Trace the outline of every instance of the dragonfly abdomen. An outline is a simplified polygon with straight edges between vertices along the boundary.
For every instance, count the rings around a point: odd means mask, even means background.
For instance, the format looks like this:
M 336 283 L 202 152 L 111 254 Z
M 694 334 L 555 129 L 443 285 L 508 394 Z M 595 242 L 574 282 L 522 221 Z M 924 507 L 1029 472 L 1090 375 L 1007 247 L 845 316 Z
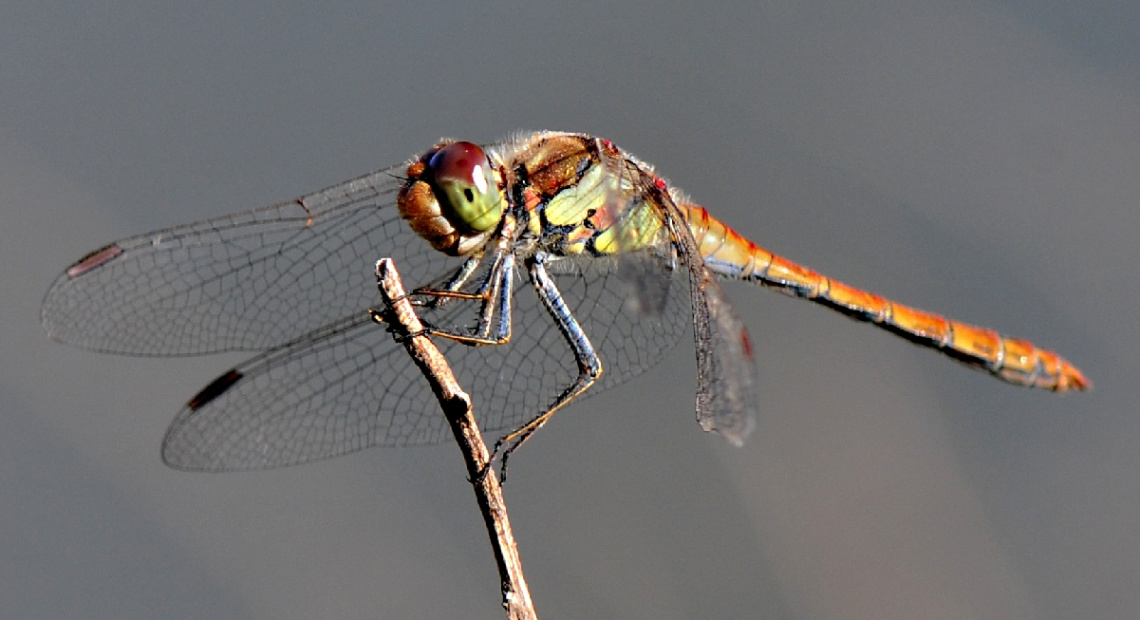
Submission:
M 808 299 L 861 321 L 869 322 L 920 345 L 936 349 L 965 364 L 988 371 L 1000 379 L 1015 384 L 1057 391 L 1084 391 L 1092 386 L 1077 368 L 1055 353 L 1037 347 L 1028 341 L 1004 337 L 996 331 L 971 325 L 907 306 L 831 279 L 815 271 L 765 250 L 713 217 L 702 207 L 695 205 L 680 205 L 707 265 L 715 272 L 726 277 L 760 283 L 790 295 Z

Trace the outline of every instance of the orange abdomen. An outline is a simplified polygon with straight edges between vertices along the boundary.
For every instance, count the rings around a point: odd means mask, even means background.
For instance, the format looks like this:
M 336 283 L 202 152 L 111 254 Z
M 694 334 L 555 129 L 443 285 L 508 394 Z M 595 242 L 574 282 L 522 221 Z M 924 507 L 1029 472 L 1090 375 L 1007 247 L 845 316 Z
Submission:
M 992 330 L 971 325 L 897 303 L 869 292 L 849 286 L 765 250 L 714 218 L 703 208 L 696 205 L 680 204 L 700 251 L 710 269 L 722 276 L 760 283 L 794 296 L 808 299 L 859 320 L 869 322 L 923 346 L 931 347 L 968 365 L 986 370 L 1002 380 L 1015 384 L 1058 391 L 1083 391 L 1091 388 L 1091 384 L 1076 367 L 1055 353 L 1039 348 L 1027 341 L 1004 337 Z

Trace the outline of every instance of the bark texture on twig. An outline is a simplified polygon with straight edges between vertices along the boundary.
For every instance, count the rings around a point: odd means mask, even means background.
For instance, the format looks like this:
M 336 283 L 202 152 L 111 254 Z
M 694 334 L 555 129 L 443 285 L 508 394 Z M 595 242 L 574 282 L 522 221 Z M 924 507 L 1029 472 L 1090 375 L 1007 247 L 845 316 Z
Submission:
M 390 325 L 430 384 L 450 425 L 462 452 L 477 501 L 488 531 L 500 576 L 504 607 L 510 620 L 538 620 L 525 580 L 498 478 L 493 472 L 487 475 L 487 469 L 490 465 L 490 456 L 472 412 L 470 397 L 459 386 L 445 358 L 428 336 L 405 292 L 392 259 L 381 259 L 376 266 L 377 280 L 385 310 L 379 312 L 379 319 Z

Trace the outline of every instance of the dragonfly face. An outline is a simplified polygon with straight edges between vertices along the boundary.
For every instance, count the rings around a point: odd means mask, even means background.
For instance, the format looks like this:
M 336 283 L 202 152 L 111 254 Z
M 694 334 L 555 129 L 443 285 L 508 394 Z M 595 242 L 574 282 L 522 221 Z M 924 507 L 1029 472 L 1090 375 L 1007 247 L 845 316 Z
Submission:
M 478 248 L 489 232 L 500 224 L 506 202 L 503 192 L 501 174 L 495 170 L 481 147 L 467 141 L 440 145 L 426 153 L 408 168 L 408 181 L 401 189 L 397 203 L 401 213 L 415 232 L 426 239 L 435 249 L 453 255 L 466 255 Z
M 42 314 L 45 329 L 55 339 L 103 352 L 155 356 L 191 355 L 240 350 L 258 354 L 224 374 L 191 399 L 174 420 L 163 442 L 163 459 L 173 467 L 197 470 L 258 469 L 327 458 L 368 447 L 433 443 L 446 435 L 446 425 L 425 382 L 387 332 L 375 325 L 368 309 L 376 303 L 373 264 L 391 256 L 487 429 L 516 429 L 506 437 L 520 443 L 564 405 L 630 379 L 655 364 L 689 331 L 693 335 L 697 357 L 697 417 L 702 426 L 739 445 L 750 431 L 757 406 L 755 367 L 747 334 L 717 280 L 741 280 L 768 286 L 886 329 L 1009 382 L 1059 391 L 1088 389 L 1090 383 L 1067 360 L 1027 342 L 919 310 L 843 284 L 764 250 L 686 199 L 646 164 L 606 140 L 580 134 L 540 131 L 484 147 L 444 140 L 407 164 L 381 170 L 281 204 L 127 238 L 84 256 L 59 276 L 45 297 Z

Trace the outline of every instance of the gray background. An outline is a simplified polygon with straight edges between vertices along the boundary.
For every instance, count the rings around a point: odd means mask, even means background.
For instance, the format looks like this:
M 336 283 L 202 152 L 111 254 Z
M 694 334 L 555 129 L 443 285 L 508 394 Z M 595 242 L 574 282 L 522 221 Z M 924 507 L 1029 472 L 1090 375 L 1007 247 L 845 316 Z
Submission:
M 1140 25 L 1134 3 L 1082 2 L 869 2 L 845 9 L 828 2 L 783 2 L 731 9 L 677 3 L 456 6 L 430 3 L 264 3 L 259 6 L 28 3 L 0 8 L 0 364 L 0 618 L 500 618 L 494 564 L 454 446 L 377 451 L 261 474 L 199 475 L 169 471 L 157 458 L 160 436 L 182 402 L 240 357 L 152 360 L 100 356 L 51 343 L 37 324 L 40 298 L 53 277 L 83 253 L 123 236 L 289 198 L 404 159 L 445 135 L 489 142 L 518 129 L 560 129 L 601 134 L 647 160 L 726 221 L 767 247 L 838 278 L 908 303 L 1033 340 L 1070 357 L 1097 383 L 1096 392 L 1068 397 L 1013 388 L 829 311 L 741 284 L 727 290 L 752 331 L 761 364 L 763 411 L 753 442 L 734 450 L 694 424 L 692 347 L 682 346 L 652 373 L 561 414 L 515 458 L 506 496 L 542 618 L 1119 618 L 1140 616 L 1140 450 L 1137 240 L 1140 225 Z

